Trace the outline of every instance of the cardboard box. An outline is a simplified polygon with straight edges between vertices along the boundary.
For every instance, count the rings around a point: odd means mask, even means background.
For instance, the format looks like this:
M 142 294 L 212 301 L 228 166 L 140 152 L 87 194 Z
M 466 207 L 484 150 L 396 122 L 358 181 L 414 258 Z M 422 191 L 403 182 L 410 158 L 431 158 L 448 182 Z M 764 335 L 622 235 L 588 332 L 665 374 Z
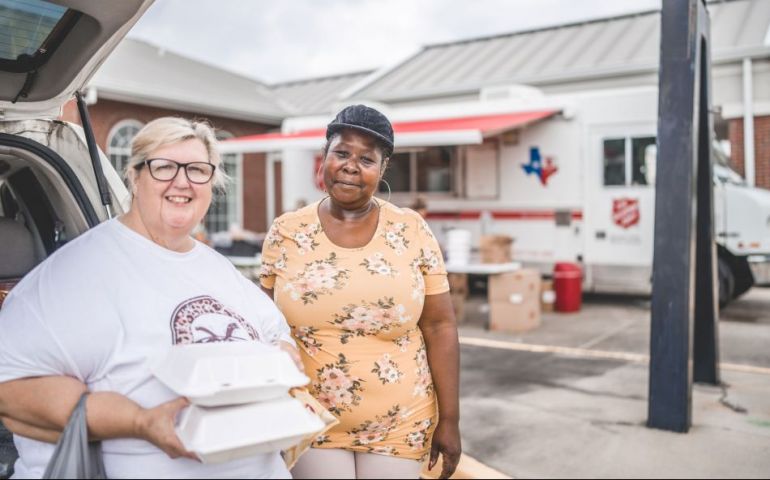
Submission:
M 513 238 L 508 236 L 498 235 L 482 235 L 480 238 L 480 251 L 482 263 L 508 263 L 512 261 L 512 250 Z
M 489 288 L 488 295 L 490 310 L 490 330 L 503 331 L 518 333 L 527 331 L 537 328 L 540 324 L 541 318 L 540 299 L 541 279 L 538 270 L 523 269 L 516 272 L 491 276 L 489 280 Z
M 518 294 L 535 301 L 539 298 L 541 285 L 541 279 L 540 274 L 537 270 L 531 269 L 522 269 L 514 272 L 494 275 L 490 275 L 488 286 L 488 297 L 490 303 L 497 300 L 501 300 L 508 301 L 511 294 Z
M 448 282 L 450 287 L 450 291 L 453 295 L 458 294 L 467 295 L 469 290 L 468 279 L 468 275 L 463 273 L 448 273 Z
M 536 298 L 534 301 L 525 301 L 521 303 L 516 303 L 508 301 L 495 301 L 490 303 L 490 330 L 495 331 L 502 331 L 514 333 L 520 333 L 536 329 L 540 324 L 540 305 Z
M 467 274 L 459 273 L 448 273 L 448 279 L 450 287 L 450 295 L 457 323 L 463 323 L 465 316 L 465 301 L 469 291 Z
M 553 280 L 543 280 L 541 283 L 541 292 L 540 296 L 541 306 L 541 312 L 553 312 L 555 308 L 555 292 L 553 288 Z
M 459 324 L 464 322 L 465 318 L 465 314 L 466 294 L 457 294 L 453 293 L 450 295 L 451 299 L 453 308 L 455 314 L 456 322 Z

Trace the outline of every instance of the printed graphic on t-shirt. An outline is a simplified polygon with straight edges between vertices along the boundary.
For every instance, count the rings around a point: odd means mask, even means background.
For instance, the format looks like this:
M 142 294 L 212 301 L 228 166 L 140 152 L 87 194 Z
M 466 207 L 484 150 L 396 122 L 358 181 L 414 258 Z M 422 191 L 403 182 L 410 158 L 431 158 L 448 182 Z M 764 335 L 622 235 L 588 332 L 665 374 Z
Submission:
M 182 302 L 175 310 L 171 318 L 172 344 L 185 344 L 242 341 L 256 341 L 260 339 L 256 330 L 240 315 L 211 296 L 200 296 Z

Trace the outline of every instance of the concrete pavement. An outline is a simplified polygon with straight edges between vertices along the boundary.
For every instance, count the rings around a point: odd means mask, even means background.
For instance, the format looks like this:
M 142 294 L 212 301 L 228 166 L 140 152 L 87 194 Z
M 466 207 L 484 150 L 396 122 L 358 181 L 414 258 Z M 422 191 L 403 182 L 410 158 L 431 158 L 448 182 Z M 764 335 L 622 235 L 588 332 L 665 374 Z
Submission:
M 754 367 L 751 374 L 734 368 L 721 369 L 725 388 L 695 386 L 693 393 L 693 427 L 687 435 L 647 429 L 647 367 L 644 361 L 649 346 L 649 304 L 648 300 L 613 297 L 589 297 L 582 312 L 575 315 L 545 314 L 542 328 L 520 336 L 483 331 L 482 299 L 471 299 L 469 321 L 460 328 L 462 338 L 495 340 L 496 347 L 465 344 L 462 348 L 461 424 L 465 451 L 482 463 L 510 476 L 532 478 L 557 477 L 583 478 L 592 477 L 686 477 L 705 478 L 728 477 L 770 478 L 770 298 L 770 290 L 755 290 L 725 310 L 719 326 L 722 361 L 735 365 Z M 569 348 L 526 350 L 526 345 Z M 630 353 L 627 360 L 623 355 L 602 357 L 601 352 Z M 506 342 L 516 348 L 504 348 Z

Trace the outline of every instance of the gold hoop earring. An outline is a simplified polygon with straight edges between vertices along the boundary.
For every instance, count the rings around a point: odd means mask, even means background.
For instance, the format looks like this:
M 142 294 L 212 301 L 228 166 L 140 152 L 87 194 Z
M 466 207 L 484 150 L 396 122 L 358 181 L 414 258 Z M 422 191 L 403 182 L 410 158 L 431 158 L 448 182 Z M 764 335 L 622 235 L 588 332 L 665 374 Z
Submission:
M 316 173 L 316 182 L 320 183 L 321 189 L 322 191 L 326 193 L 327 191 L 325 183 L 322 177 L 321 176 L 322 166 L 324 165 L 320 165 Z

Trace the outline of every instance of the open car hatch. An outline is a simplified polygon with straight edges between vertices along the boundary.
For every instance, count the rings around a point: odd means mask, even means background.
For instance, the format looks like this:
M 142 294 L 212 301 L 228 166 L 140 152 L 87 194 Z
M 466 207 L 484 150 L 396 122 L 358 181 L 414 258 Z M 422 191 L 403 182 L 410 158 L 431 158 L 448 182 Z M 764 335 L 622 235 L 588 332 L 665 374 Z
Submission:
M 40 118 L 58 118 L 62 105 L 73 97 L 86 83 L 111 52 L 154 1 L 152 0 L 0 0 L 0 120 L 10 120 Z

